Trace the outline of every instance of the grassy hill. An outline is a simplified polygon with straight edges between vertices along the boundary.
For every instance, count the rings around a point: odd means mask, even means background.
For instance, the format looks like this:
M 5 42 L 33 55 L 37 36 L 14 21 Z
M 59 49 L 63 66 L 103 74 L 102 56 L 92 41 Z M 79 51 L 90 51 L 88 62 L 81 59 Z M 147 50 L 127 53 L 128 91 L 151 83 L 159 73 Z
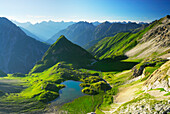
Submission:
M 40 72 L 44 71 L 45 69 L 49 68 L 59 62 L 64 61 L 64 62 L 73 64 L 74 67 L 79 67 L 79 68 L 88 66 L 89 65 L 94 61 L 95 61 L 94 57 L 88 52 L 79 46 L 75 44 L 74 44 L 65 38 L 65 36 L 60 36 L 60 38 L 52 45 L 50 47 L 44 55 L 41 61 L 37 62 L 37 63 L 31 71 L 31 73 Z
M 155 22 L 146 28 L 136 33 L 124 32 L 126 33 L 119 33 L 117 34 L 113 37 L 107 37 L 101 40 L 93 46 L 87 50 L 93 55 L 97 58 L 102 59 L 110 58 L 114 58 L 116 56 L 125 54 L 125 52 L 131 49 L 136 46 L 139 42 L 138 40 L 141 39 L 144 34 L 151 29 L 156 25 L 160 22 L 159 21 L 155 21 Z

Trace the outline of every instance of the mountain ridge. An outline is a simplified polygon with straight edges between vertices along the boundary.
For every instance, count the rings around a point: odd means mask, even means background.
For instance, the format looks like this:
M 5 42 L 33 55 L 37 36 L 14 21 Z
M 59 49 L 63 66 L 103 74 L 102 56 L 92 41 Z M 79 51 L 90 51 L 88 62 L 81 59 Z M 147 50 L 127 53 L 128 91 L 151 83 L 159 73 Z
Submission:
M 120 23 L 111 23 L 107 21 L 103 23 L 102 23 L 97 26 L 95 26 L 91 23 L 85 22 L 79 22 L 75 24 L 71 25 L 66 29 L 62 30 L 49 39 L 47 42 L 51 44 L 52 43 L 61 35 L 65 35 L 67 37 L 73 42 L 81 46 L 86 48 L 86 49 L 92 46 L 93 44 L 102 39 L 106 36 L 113 36 L 117 33 L 119 32 L 123 32 L 130 31 L 130 29 L 135 29 L 142 26 L 141 24 L 131 23 L 124 24 Z M 90 42 L 95 42 L 91 44 Z
M 93 31 L 95 28 L 95 27 L 92 23 L 84 22 L 80 22 L 76 23 L 67 27 L 66 29 L 60 31 L 53 36 L 48 40 L 46 41 L 51 44 L 52 42 L 53 44 L 55 40 L 62 35 L 64 35 L 69 38 L 69 40 L 73 41 L 72 42 L 77 44 L 81 46 L 82 46 L 83 44 L 84 46 L 87 41 L 91 41 L 92 40 L 90 36 L 93 35 Z
M 37 60 L 41 58 L 42 54 L 45 52 L 48 47 L 48 45 L 36 40 L 35 39 L 28 36 L 18 27 L 13 23 L 6 18 L 0 18 L 0 41 L 1 39 L 0 46 L 0 61 L 1 65 L 0 69 L 7 73 L 11 73 L 18 72 L 25 73 L 29 71 L 33 66 Z
M 24 28 L 34 34 L 40 38 L 42 39 L 40 40 L 46 41 L 47 39 L 51 37 L 57 32 L 61 30 L 66 28 L 67 27 L 72 24 L 74 24 L 74 22 L 68 22 L 60 21 L 62 22 L 47 21 L 49 22 L 44 21 L 39 23 L 33 24 L 32 24 L 29 22 L 25 23 L 21 23 L 19 22 L 13 21 L 16 25 Z
M 148 48 L 148 50 L 151 50 L 151 47 L 155 45 L 154 44 L 161 45 L 162 49 L 164 44 L 164 47 L 167 47 L 162 53 L 167 51 L 169 46 L 168 33 L 169 35 L 168 29 L 169 25 L 167 25 L 169 18 L 164 25 L 162 22 L 162 26 L 160 23 L 164 20 L 164 21 L 167 20 L 163 18 L 159 20 L 154 22 L 144 29 L 140 31 L 135 33 L 131 32 L 127 33 L 129 32 L 119 33 L 117 34 L 113 37 L 107 37 L 101 40 L 96 44 L 89 49 L 89 50 L 92 54 L 98 58 L 102 59 L 105 58 L 111 58 L 117 55 L 121 55 L 124 54 L 129 57 L 135 56 L 136 54 L 141 53 L 138 51 L 145 52 L 143 49 L 146 48 Z M 161 40 L 161 36 L 159 35 L 159 38 L 155 38 L 154 43 L 153 41 L 154 34 L 163 34 L 165 38 Z M 145 43 L 151 40 L 152 38 L 152 46 L 148 47 L 149 46 Z M 142 54 L 145 58 L 147 54 L 148 55 L 149 55 L 153 53 L 152 51 L 152 53 Z M 140 50 L 137 50 L 137 46 L 138 48 Z M 162 28 L 162 32 L 160 31 Z M 155 49 L 158 49 L 156 48 L 152 47 Z M 164 28 L 166 29 L 163 29 Z M 144 46 L 141 46 L 142 45 Z

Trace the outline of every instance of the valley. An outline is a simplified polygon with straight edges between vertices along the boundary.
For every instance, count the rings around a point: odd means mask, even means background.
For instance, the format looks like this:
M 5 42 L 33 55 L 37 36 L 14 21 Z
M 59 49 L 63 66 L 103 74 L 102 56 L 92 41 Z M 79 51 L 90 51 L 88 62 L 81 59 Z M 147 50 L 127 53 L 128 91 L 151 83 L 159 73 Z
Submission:
M 51 40 L 52 45 L 33 39 L 25 33 L 18 27 L 6 18 L 0 18 L 0 45 L 0 64 L 0 113 L 26 113 L 35 114 L 40 113 L 73 114 L 84 114 L 93 112 L 99 114 L 110 114 L 131 113 L 135 114 L 140 113 L 161 113 L 166 114 L 170 113 L 170 62 L 169 58 L 170 48 L 170 16 L 168 15 L 149 24 L 145 25 L 134 23 L 128 23 L 124 24 L 120 23 L 113 23 L 105 22 L 95 26 L 91 23 L 85 22 L 79 22 L 74 24 L 54 35 L 49 41 Z M 81 47 L 86 45 L 89 47 L 87 50 Z M 76 34 L 81 33 L 80 36 Z

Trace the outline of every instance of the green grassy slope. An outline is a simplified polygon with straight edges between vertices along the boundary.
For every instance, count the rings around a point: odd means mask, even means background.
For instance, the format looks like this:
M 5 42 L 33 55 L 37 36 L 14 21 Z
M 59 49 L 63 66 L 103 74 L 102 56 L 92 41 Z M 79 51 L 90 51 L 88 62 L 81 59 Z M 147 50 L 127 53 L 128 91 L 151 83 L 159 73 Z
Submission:
M 93 56 L 85 50 L 79 46 L 75 44 L 74 44 L 68 40 L 63 36 L 61 36 L 54 44 L 50 46 L 50 47 L 44 55 L 41 61 L 38 62 L 31 71 L 31 73 L 40 72 L 44 71 L 45 69 L 49 68 L 59 62 L 64 61 L 67 63 L 70 63 L 74 65 L 74 67 L 84 67 L 88 65 L 95 60 Z
M 83 82 L 87 81 L 91 81 L 91 90 L 94 89 L 99 93 L 104 91 L 103 89 L 105 89 L 106 91 L 105 84 L 110 90 L 110 86 L 105 82 L 104 86 L 102 82 L 101 84 L 99 83 L 104 81 L 100 78 L 98 73 L 93 73 L 82 71 L 83 70 L 74 69 L 72 65 L 70 64 L 65 64 L 64 62 L 60 62 L 42 72 L 38 73 L 33 73 L 30 75 L 25 76 L 27 77 L 21 77 L 17 76 L 13 77 L 13 75 L 7 75 L 9 76 L 4 79 L 22 80 L 22 86 L 26 87 L 21 91 L 17 93 L 16 92 L 7 94 L 4 94 L 4 93 L 0 91 L 0 95 L 2 93 L 3 95 L 0 99 L 0 103 L 4 105 L 3 108 L 0 108 L 0 112 L 3 111 L 9 111 L 4 108 L 10 106 L 10 110 L 9 113 L 14 112 L 22 112 L 43 111 L 43 109 L 49 101 L 51 101 L 55 99 L 59 96 L 59 90 L 65 86 L 59 83 L 66 81 L 67 80 L 83 81 Z M 95 110 L 95 107 L 102 103 L 100 102 L 102 101 L 98 102 L 98 97 L 102 97 L 101 93 L 96 95 L 94 96 L 94 100 L 91 96 L 83 97 L 84 101 L 82 102 L 89 102 L 91 105 L 84 104 L 85 107 L 88 107 L 88 110 L 85 111 L 87 111 L 91 110 L 89 109 Z M 84 108 L 82 107 L 78 107 L 80 108 L 76 110 L 80 110 Z M 11 104 L 15 102 L 14 106 Z M 92 104 L 96 101 L 95 105 Z M 80 101 L 75 101 L 76 103 Z M 96 79 L 93 78 L 95 77 Z
M 107 37 L 103 39 L 96 44 L 87 50 L 91 53 L 97 58 L 102 59 L 110 58 L 114 58 L 115 56 L 122 55 L 127 51 L 131 49 L 135 46 L 137 45 L 138 41 L 138 39 L 142 38 L 143 35 L 152 28 L 159 23 L 160 19 L 159 21 L 156 21 L 151 24 L 151 25 L 144 29 L 136 33 L 124 32 L 126 33 L 119 33 L 113 37 Z
M 37 107 L 33 106 L 34 107 L 28 107 L 28 109 L 19 109 L 18 112 L 22 112 L 33 111 L 34 109 L 31 108 L 36 108 L 35 110 L 40 110 L 41 112 L 42 108 L 44 108 L 47 103 L 55 99 L 59 96 L 59 90 L 65 86 L 59 83 L 69 80 L 82 81 L 82 82 L 90 84 L 90 88 L 84 88 L 84 93 L 91 94 L 100 94 L 100 93 L 110 89 L 112 88 L 101 78 L 100 77 L 98 73 L 90 73 L 82 71 L 78 69 L 75 68 L 80 67 L 88 66 L 92 62 L 96 59 L 92 56 L 92 55 L 82 48 L 72 43 L 63 36 L 61 36 L 47 51 L 44 55 L 41 61 L 37 63 L 30 73 L 25 75 L 20 73 L 11 74 L 4 78 L 24 80 L 22 81 L 25 82 L 26 89 L 25 89 L 18 93 L 8 94 L 4 97 L 5 101 L 0 99 L 0 102 L 7 105 L 7 101 L 9 101 L 9 104 L 13 102 L 25 102 L 24 98 L 25 99 L 29 101 L 34 100 L 33 104 L 37 104 Z M 94 110 L 94 108 L 102 102 L 98 103 L 95 105 L 88 106 L 89 108 Z M 11 112 L 15 112 L 12 107 Z M 93 91 L 92 93 L 88 92 L 88 90 Z M 90 100 L 89 102 L 94 102 Z

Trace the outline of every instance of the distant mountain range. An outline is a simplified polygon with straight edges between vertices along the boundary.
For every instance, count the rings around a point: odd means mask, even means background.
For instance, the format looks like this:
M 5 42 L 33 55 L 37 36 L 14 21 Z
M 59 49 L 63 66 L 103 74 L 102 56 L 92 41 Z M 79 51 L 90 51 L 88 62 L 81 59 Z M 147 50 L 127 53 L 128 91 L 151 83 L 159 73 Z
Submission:
M 130 29 L 135 29 L 136 27 L 140 27 L 137 25 L 147 25 L 147 23 L 144 23 L 142 22 L 138 24 L 131 22 L 107 22 L 101 23 L 97 21 L 91 23 L 85 22 L 83 23 L 87 23 L 83 25 L 82 23 L 84 22 L 77 22 L 79 23 L 73 22 L 68 22 L 60 21 L 62 22 L 47 21 L 49 22 L 44 21 L 40 23 L 32 24 L 30 22 L 22 23 L 15 21 L 13 21 L 16 25 L 20 27 L 27 35 L 32 37 L 40 41 L 44 41 L 48 43 L 53 44 L 57 39 L 60 35 L 64 35 L 70 39 L 73 42 L 81 46 L 88 48 L 98 41 L 100 40 L 94 41 L 93 40 L 104 38 L 104 37 L 109 35 L 111 36 L 115 35 L 115 32 L 126 31 Z M 121 24 L 125 25 L 126 23 L 127 27 L 123 26 L 124 28 L 121 27 Z M 88 24 L 91 25 L 91 29 L 87 29 L 89 28 Z M 92 43 L 88 44 L 87 44 L 87 41 Z M 94 28 L 97 28 L 94 30 L 90 30 Z M 108 28 L 106 27 L 107 25 L 108 27 Z M 101 28 L 102 26 L 104 28 Z M 109 30 L 104 30 L 107 29 Z M 72 27 L 69 27 L 70 26 Z M 110 27 L 112 28 L 109 28 Z M 100 30 L 101 29 L 101 32 Z
M 121 32 L 127 32 L 133 30 L 142 26 L 144 24 L 130 23 L 123 24 L 121 23 L 112 23 L 105 21 L 107 22 L 102 23 L 97 26 L 95 26 L 91 23 L 85 22 L 79 22 L 72 25 L 71 25 L 65 29 L 60 31 L 48 40 L 46 41 L 51 44 L 55 42 L 60 35 L 65 35 L 71 41 L 77 44 L 86 48 L 88 48 L 95 44 L 96 43 L 103 38 L 107 36 L 114 36 L 116 33 Z
M 95 28 L 95 27 L 92 23 L 84 22 L 80 22 L 76 23 L 72 25 L 71 25 L 65 29 L 60 31 L 48 40 L 46 41 L 51 44 L 53 43 L 62 35 L 66 36 L 69 40 L 76 44 L 80 45 L 81 46 L 85 45 L 86 43 L 93 40 L 93 35 Z
M 62 22 L 47 21 L 49 22 L 44 21 L 40 23 L 32 24 L 29 22 L 25 23 L 21 23 L 16 21 L 13 21 L 16 25 L 21 27 L 29 31 L 38 37 L 42 40 L 45 41 L 47 40 L 55 34 L 61 30 L 66 28 L 70 25 L 74 24 L 76 22 L 68 22 L 60 21 Z
M 48 49 L 49 45 L 43 43 L 32 38 L 28 36 L 18 27 L 13 23 L 6 18 L 0 18 L 0 69 L 6 73 L 14 73 L 16 72 L 27 73 L 42 56 L 45 52 Z
M 29 31 L 22 27 L 19 28 L 26 34 L 26 35 L 31 37 L 39 41 L 45 42 L 44 41 Z

